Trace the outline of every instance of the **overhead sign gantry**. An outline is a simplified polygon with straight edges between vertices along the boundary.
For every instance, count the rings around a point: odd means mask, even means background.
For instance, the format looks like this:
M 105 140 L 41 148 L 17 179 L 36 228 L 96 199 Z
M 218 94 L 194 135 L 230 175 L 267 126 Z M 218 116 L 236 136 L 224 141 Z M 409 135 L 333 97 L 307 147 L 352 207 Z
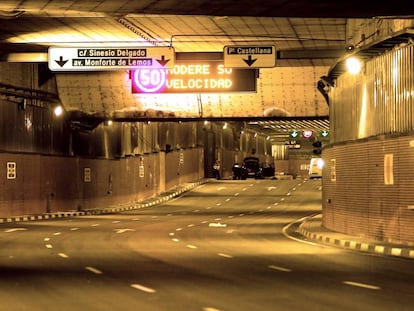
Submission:
M 95 71 L 147 68 L 173 68 L 175 61 L 175 51 L 173 47 L 135 47 L 50 47 L 48 53 L 48 66 L 51 71 Z

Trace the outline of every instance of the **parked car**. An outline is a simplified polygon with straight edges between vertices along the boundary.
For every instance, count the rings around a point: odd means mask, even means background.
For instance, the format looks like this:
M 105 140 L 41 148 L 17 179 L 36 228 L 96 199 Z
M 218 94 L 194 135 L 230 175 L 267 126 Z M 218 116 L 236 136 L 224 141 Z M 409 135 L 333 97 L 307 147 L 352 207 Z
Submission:
M 242 179 L 251 178 L 261 179 L 264 177 L 263 174 L 263 170 L 261 166 L 260 165 L 259 158 L 255 157 L 247 157 L 243 159 L 242 172 Z

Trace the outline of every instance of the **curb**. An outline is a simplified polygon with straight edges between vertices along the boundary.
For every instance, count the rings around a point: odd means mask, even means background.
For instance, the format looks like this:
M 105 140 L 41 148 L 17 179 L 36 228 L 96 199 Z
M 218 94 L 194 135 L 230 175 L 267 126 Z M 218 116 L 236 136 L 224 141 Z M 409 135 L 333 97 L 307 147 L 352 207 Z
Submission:
M 17 223 L 31 221 L 36 221 L 56 219 L 72 217 L 95 215 L 101 215 L 117 213 L 139 209 L 154 206 L 168 201 L 179 196 L 185 192 L 187 192 L 206 182 L 204 181 L 200 181 L 192 183 L 170 192 L 166 192 L 154 198 L 146 199 L 142 201 L 128 204 L 122 204 L 101 209 L 91 209 L 80 211 L 74 211 L 60 212 L 48 213 L 33 215 L 17 216 L 0 218 L 0 224 L 7 223 Z
M 310 239 L 321 243 L 343 248 L 353 250 L 369 253 L 382 255 L 400 257 L 405 258 L 414 259 L 414 248 L 412 248 L 402 245 L 397 246 L 393 245 L 386 245 L 379 242 L 365 242 L 354 240 L 353 241 L 352 237 L 346 238 L 336 238 L 329 235 L 329 232 L 325 233 L 315 232 L 309 231 L 306 227 L 308 222 L 313 218 L 319 217 L 322 215 L 320 214 L 314 216 L 309 216 L 303 221 L 299 227 L 299 232 L 304 236 Z

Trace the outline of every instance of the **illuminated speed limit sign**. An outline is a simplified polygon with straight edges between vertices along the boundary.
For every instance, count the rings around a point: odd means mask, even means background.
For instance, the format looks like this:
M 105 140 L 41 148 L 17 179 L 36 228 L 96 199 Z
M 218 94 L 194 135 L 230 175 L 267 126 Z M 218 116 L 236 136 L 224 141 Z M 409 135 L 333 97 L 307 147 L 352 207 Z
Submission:
M 166 70 L 163 68 L 145 68 L 143 69 L 138 69 L 134 71 L 133 77 L 132 81 L 137 89 L 144 93 L 156 93 L 161 91 L 165 88 L 166 84 Z

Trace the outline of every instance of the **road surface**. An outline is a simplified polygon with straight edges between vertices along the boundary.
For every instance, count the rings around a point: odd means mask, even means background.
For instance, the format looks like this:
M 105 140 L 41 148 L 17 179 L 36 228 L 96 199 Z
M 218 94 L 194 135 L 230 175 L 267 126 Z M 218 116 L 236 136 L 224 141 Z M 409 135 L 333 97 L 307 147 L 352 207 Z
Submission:
M 0 310 L 60 311 L 73 310 L 193 311 L 338 310 L 412 310 L 414 298 L 414 262 L 408 259 L 378 256 L 315 244 L 310 241 L 298 241 L 295 222 L 303 217 L 319 213 L 321 208 L 321 182 L 317 180 L 244 180 L 238 181 L 222 180 L 209 182 L 175 199 L 160 205 L 118 214 L 90 216 L 53 220 L 0 225 Z

